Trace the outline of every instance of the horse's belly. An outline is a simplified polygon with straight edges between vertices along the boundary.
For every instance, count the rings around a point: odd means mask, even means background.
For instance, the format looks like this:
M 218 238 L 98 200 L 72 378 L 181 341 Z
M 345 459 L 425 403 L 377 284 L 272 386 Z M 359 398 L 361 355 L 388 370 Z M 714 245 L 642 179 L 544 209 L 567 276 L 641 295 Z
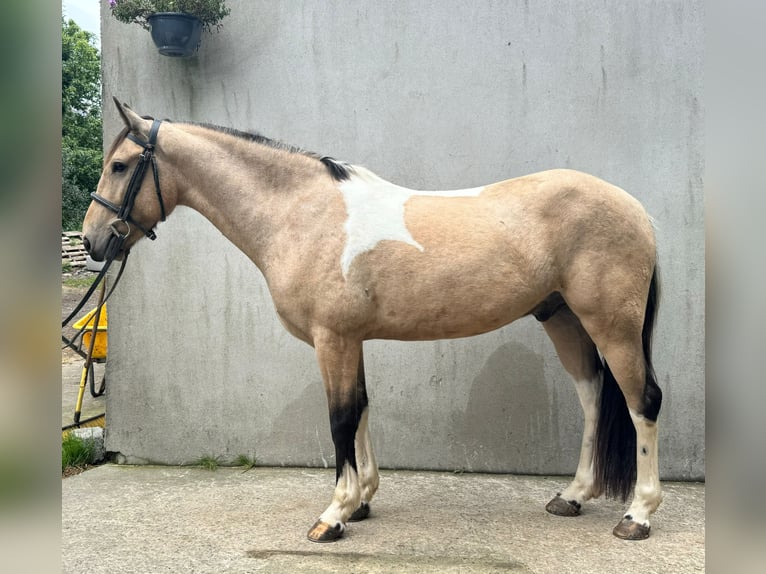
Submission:
M 393 339 L 407 341 L 419 341 L 466 337 L 485 333 L 496 329 L 508 324 L 526 314 L 527 311 L 510 312 L 503 310 L 493 313 L 477 313 L 462 309 L 453 309 L 449 310 L 439 309 L 432 312 L 421 312 L 415 315 L 405 313 L 402 317 L 393 312 L 378 321 L 373 330 L 368 333 L 366 338 L 373 339 Z
M 416 276 L 395 286 L 390 284 L 375 293 L 375 317 L 368 335 L 373 338 L 408 340 L 428 340 L 463 337 L 484 333 L 501 327 L 529 313 L 547 294 L 546 289 L 539 285 L 527 284 L 522 287 L 517 277 L 490 277 L 485 274 L 477 273 L 464 276 L 452 276 L 442 281 L 433 282 Z

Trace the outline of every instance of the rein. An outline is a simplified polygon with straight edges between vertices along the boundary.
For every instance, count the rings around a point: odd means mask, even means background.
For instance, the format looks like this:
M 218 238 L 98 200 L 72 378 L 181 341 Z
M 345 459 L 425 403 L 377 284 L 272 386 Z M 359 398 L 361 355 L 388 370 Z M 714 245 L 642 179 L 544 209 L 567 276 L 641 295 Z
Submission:
M 76 307 L 62 322 L 63 329 L 80 311 L 104 279 L 109 268 L 120 252 L 131 230 L 131 224 L 140 230 L 151 240 L 157 239 L 153 229 L 147 230 L 134 220 L 130 215 L 144 179 L 148 165 L 151 165 L 156 193 L 161 211 L 161 221 L 166 221 L 166 212 L 160 188 L 159 174 L 154 154 L 158 133 L 162 120 L 154 120 L 150 130 L 148 140 L 144 141 L 129 133 L 126 137 L 143 148 L 144 152 L 139 155 L 139 161 L 132 174 L 121 205 L 116 205 L 95 192 L 91 193 L 92 199 L 115 213 L 117 217 L 109 225 L 112 235 L 107 246 L 103 267 L 83 298 Z M 93 317 L 97 317 L 118 284 L 124 270 L 128 257 L 128 252 L 124 252 L 120 268 L 114 282 L 108 293 L 99 304 Z M 66 346 L 77 350 L 75 343 L 88 327 L 88 321 L 71 339 L 62 334 L 62 339 Z M 120 223 L 124 224 L 125 232 L 117 228 Z M 92 329 L 98 328 L 95 320 Z
M 108 246 L 104 264 L 99 274 L 90 287 L 82 299 L 75 308 L 62 322 L 63 329 L 79 312 L 105 278 L 109 268 L 121 250 L 125 237 L 120 238 L 116 235 L 111 238 Z M 124 256 L 119 270 L 114 282 L 105 297 L 102 297 L 95 311 L 94 317 L 98 317 L 102 309 L 118 284 L 125 268 L 128 257 L 127 251 Z M 90 321 L 86 321 L 83 326 L 71 339 L 62 334 L 62 341 L 65 343 L 64 348 L 69 347 L 79 353 L 76 343 L 88 327 Z M 96 321 L 94 321 L 93 328 L 93 336 L 95 339 L 95 332 L 98 326 Z

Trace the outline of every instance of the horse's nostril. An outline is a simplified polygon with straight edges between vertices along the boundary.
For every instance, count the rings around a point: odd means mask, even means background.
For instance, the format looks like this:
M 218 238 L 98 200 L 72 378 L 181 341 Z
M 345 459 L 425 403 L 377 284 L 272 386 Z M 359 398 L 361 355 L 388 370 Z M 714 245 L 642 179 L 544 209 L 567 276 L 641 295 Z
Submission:
M 87 237 L 83 237 L 83 246 L 85 250 L 86 250 L 89 254 L 91 250 L 91 246 L 90 242 Z

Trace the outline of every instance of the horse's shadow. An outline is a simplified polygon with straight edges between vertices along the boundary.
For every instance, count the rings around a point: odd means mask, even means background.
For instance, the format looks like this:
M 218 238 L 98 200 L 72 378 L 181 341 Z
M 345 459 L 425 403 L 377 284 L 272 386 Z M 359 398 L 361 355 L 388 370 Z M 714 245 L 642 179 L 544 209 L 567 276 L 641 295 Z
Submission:
M 452 445 L 453 457 L 457 460 L 465 460 L 463 470 L 478 471 L 531 473 L 550 472 L 550 459 L 558 456 L 559 436 L 557 421 L 544 377 L 544 357 L 517 342 L 512 341 L 499 346 L 490 356 L 472 383 L 462 420 L 457 420 L 456 437 L 461 438 Z

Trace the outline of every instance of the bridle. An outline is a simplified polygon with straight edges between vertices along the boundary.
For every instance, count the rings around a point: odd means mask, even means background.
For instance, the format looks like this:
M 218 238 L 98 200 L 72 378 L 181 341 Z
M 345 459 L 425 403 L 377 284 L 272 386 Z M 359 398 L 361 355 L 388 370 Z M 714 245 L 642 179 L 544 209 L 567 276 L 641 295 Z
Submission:
M 166 221 L 166 212 L 160 186 L 159 175 L 154 153 L 157 141 L 157 136 L 162 120 L 153 120 L 148 139 L 144 141 L 129 132 L 126 137 L 143 148 L 143 152 L 139 156 L 139 161 L 132 174 L 120 206 L 116 205 L 95 192 L 91 193 L 92 199 L 116 214 L 116 218 L 110 222 L 109 227 L 113 235 L 109 240 L 106 250 L 103 266 L 99 274 L 80 303 L 62 323 L 62 327 L 66 326 L 77 313 L 82 309 L 106 274 L 110 266 L 122 250 L 123 246 L 131 231 L 131 224 L 141 231 L 151 240 L 157 239 L 153 229 L 146 229 L 133 219 L 130 215 L 137 195 L 140 190 L 148 166 L 151 165 L 156 193 L 159 202 L 161 213 L 161 221 Z M 125 250 L 120 270 L 109 292 L 100 304 L 99 308 L 103 306 L 113 291 L 119 281 L 126 263 L 128 254 Z M 74 346 L 74 341 L 85 330 L 84 326 L 77 335 L 71 339 L 61 335 L 67 346 Z M 124 231 L 119 229 L 120 224 L 124 225 Z
M 116 205 L 95 192 L 91 193 L 91 198 L 117 215 L 116 219 L 112 220 L 109 226 L 112 233 L 118 237 L 121 244 L 126 239 L 130 232 L 131 224 L 140 230 L 151 240 L 157 239 L 153 229 L 146 229 L 133 219 L 130 214 L 133 208 L 137 194 L 140 190 L 148 165 L 151 165 L 155 188 L 161 211 L 161 221 L 166 221 L 166 213 L 163 199 L 160 188 L 159 175 L 154 153 L 158 133 L 162 120 L 153 120 L 147 141 L 142 140 L 130 133 L 125 137 L 143 148 L 143 152 L 139 156 L 139 161 L 132 174 L 121 205 Z M 118 224 L 123 224 L 125 231 L 118 229 Z

